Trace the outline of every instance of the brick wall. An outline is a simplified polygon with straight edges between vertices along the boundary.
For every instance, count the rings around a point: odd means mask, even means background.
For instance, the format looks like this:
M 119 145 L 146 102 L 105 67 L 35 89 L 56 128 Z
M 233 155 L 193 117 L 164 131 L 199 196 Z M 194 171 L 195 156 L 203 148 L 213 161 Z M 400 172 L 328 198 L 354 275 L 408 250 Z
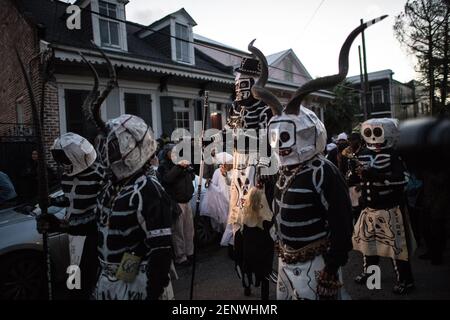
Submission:
M 29 67 L 35 97 L 38 105 L 40 105 L 41 93 L 40 60 L 38 55 L 39 51 L 39 41 L 37 29 L 29 20 L 20 13 L 14 4 L 14 0 L 0 0 L 0 55 L 1 59 L 0 66 L 0 123 L 18 123 L 16 108 L 17 101 L 21 99 L 24 112 L 23 123 L 32 123 L 32 120 L 29 97 L 26 89 L 25 84 L 14 49 L 16 47 L 27 69 Z M 48 84 L 46 88 L 44 120 L 44 125 L 43 127 L 45 147 L 48 151 L 54 140 L 59 134 L 59 115 L 57 87 L 52 84 Z M 51 162 L 51 156 L 47 151 L 46 158 Z

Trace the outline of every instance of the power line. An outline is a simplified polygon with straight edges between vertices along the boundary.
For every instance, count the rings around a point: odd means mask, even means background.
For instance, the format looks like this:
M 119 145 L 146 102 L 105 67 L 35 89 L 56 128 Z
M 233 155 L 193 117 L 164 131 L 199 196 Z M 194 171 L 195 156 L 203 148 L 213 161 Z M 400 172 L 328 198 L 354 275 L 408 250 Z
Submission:
M 302 32 L 303 34 L 309 26 L 311 22 L 312 22 L 316 15 L 319 10 L 325 1 L 326 0 L 322 0 L 316 9 L 307 23 L 304 28 Z

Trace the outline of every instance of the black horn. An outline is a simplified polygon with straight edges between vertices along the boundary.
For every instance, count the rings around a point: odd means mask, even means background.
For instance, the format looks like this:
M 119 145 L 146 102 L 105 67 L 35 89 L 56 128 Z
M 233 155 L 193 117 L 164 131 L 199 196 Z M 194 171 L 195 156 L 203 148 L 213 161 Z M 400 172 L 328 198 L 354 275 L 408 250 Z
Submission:
M 317 78 L 306 83 L 297 90 L 294 95 L 288 103 L 285 112 L 288 114 L 298 114 L 302 102 L 305 97 L 311 93 L 319 90 L 332 88 L 341 82 L 344 81 L 348 73 L 349 65 L 349 53 L 352 43 L 360 33 L 370 26 L 386 18 L 387 14 L 360 25 L 349 34 L 341 49 L 339 57 L 339 73 L 334 75 Z
M 94 87 L 88 95 L 83 104 L 83 109 L 88 118 L 94 121 L 95 124 L 103 133 L 106 129 L 106 125 L 101 117 L 100 110 L 102 104 L 110 93 L 118 84 L 117 79 L 117 75 L 114 67 L 112 63 L 108 57 L 103 50 L 92 42 L 92 43 L 100 53 L 102 57 L 106 60 L 107 65 L 109 74 L 109 79 L 107 83 L 106 87 L 99 95 L 98 93 L 99 79 L 98 74 L 92 64 L 80 53 L 81 57 L 88 65 L 92 72 L 94 76 Z
M 251 90 L 252 93 L 255 98 L 262 101 L 271 107 L 272 111 L 274 115 L 280 115 L 282 111 L 282 106 L 277 97 L 265 88 L 268 78 L 268 64 L 266 59 L 264 55 L 260 50 L 253 46 L 255 39 L 248 44 L 248 49 L 253 55 L 253 56 L 259 60 L 261 65 L 261 73 L 258 79 L 254 85 Z
M 88 66 L 92 73 L 94 77 L 94 86 L 85 99 L 83 103 L 82 109 L 88 121 L 95 121 L 94 119 L 92 107 L 93 102 L 98 98 L 99 78 L 98 74 L 96 70 L 93 65 L 89 62 L 81 52 L 79 52 L 79 55 Z

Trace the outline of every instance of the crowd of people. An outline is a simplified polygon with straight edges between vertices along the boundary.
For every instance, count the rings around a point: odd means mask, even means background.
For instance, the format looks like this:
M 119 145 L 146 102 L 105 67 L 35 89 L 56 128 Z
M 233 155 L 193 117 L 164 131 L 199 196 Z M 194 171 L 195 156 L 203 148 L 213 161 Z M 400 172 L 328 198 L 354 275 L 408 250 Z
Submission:
M 223 233 L 221 244 L 231 248 L 230 252 L 245 295 L 250 295 L 253 287 L 261 287 L 261 299 L 268 300 L 270 279 L 277 281 L 277 300 L 316 299 L 328 300 L 341 298 L 343 284 L 342 267 L 346 265 L 351 249 L 362 253 L 362 273 L 354 280 L 363 286 L 371 275 L 370 267 L 378 264 L 380 257 L 391 258 L 397 276 L 393 289 L 396 294 L 407 294 L 415 288 L 410 259 L 416 247 L 413 227 L 428 225 L 417 221 L 418 217 L 426 218 L 427 210 L 421 210 L 421 183 L 418 177 L 412 178 L 395 148 L 399 131 L 396 119 L 370 119 L 362 123 L 358 132 L 339 134 L 334 142 L 328 144 L 325 126 L 315 113 L 301 104 L 309 93 L 338 85 L 347 76 L 349 48 L 359 32 L 382 19 L 376 19 L 368 23 L 362 24 L 349 35 L 341 50 L 339 74 L 313 80 L 302 86 L 284 106 L 265 86 L 268 76 L 268 66 L 264 55 L 250 42 L 249 49 L 254 57 L 245 57 L 236 71 L 235 99 L 223 132 L 214 138 L 222 139 L 231 131 L 234 143 L 232 155 L 217 149 L 213 155 L 214 162 L 205 167 L 206 193 L 200 206 L 200 213 L 211 217 L 216 230 Z M 67 215 L 62 221 L 49 214 L 38 218 L 38 231 L 43 232 L 61 231 L 76 237 L 84 236 L 95 245 L 85 246 L 79 265 L 90 270 L 89 284 L 85 286 L 86 296 L 98 299 L 174 299 L 171 281 L 174 269 L 192 264 L 194 249 L 194 214 L 190 203 L 195 191 L 196 171 L 190 160 L 177 158 L 175 146 L 164 136 L 156 140 L 150 127 L 141 118 L 126 114 L 104 123 L 99 112 L 101 101 L 92 103 L 92 118 L 100 131 L 94 145 L 76 133 L 66 133 L 56 140 L 51 150 L 54 159 L 64 170 L 62 181 L 64 196 L 59 203 L 65 204 Z M 429 252 L 423 256 L 436 264 L 442 262 L 443 242 L 440 216 L 435 216 L 423 233 Z M 274 275 L 273 270 L 275 251 L 278 256 L 278 272 Z M 271 151 L 268 155 L 260 150 L 267 144 Z M 114 76 L 113 66 L 107 60 L 110 74 Z M 423 180 L 425 200 L 427 182 Z M 105 100 L 108 91 L 99 95 Z M 98 265 L 86 261 L 98 260 Z

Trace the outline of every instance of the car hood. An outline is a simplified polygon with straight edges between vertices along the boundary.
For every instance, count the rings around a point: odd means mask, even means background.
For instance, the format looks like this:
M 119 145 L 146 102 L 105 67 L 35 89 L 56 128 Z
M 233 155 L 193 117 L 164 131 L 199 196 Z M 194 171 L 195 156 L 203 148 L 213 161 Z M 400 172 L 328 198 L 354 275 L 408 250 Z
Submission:
M 34 217 L 20 213 L 14 210 L 16 208 L 7 208 L 9 209 L 4 209 L 0 210 L 0 228 L 6 226 L 28 220 L 33 219 L 34 219 Z

